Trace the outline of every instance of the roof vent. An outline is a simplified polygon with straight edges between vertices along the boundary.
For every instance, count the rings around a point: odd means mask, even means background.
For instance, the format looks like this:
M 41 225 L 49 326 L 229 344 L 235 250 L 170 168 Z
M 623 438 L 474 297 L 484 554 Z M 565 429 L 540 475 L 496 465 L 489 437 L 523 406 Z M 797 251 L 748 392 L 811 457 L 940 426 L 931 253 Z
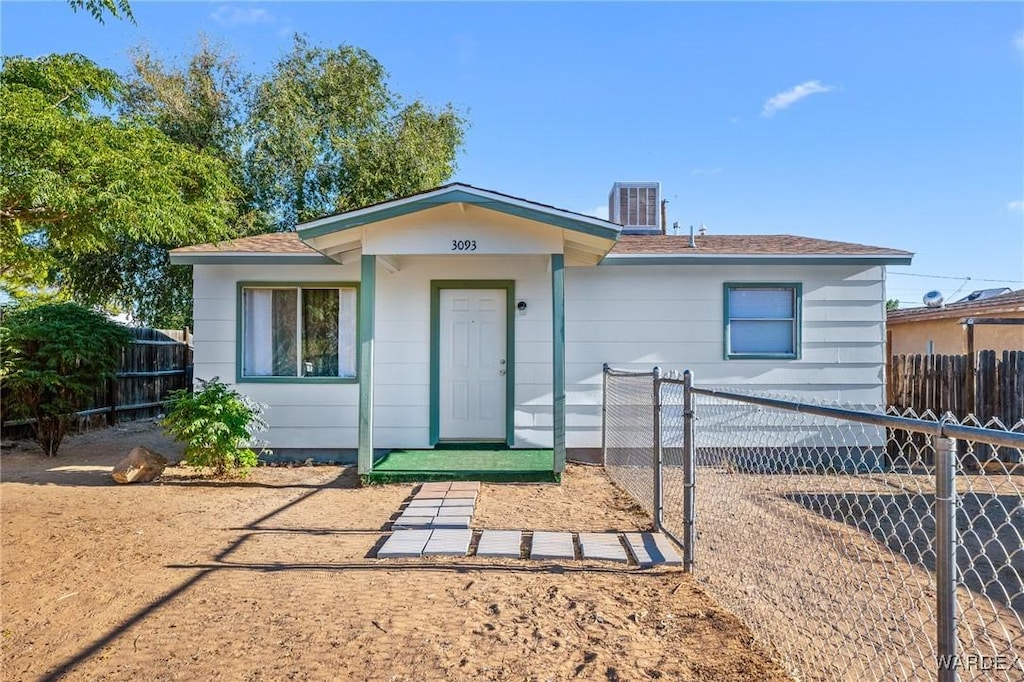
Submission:
M 931 308 L 940 308 L 943 306 L 944 298 L 940 291 L 934 290 L 926 293 L 923 297 L 923 302 L 926 307 Z
M 609 196 L 609 221 L 623 226 L 622 234 L 661 234 L 663 230 L 659 208 L 660 200 L 660 182 L 615 182 Z

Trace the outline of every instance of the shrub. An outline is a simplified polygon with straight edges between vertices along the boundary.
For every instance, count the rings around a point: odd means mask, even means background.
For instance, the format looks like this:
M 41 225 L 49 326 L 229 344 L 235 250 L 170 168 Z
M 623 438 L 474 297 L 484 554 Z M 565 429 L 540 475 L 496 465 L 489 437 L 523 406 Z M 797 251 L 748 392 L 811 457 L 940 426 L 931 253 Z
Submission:
M 3 358 L 0 376 L 10 415 L 29 419 L 32 426 L 34 439 L 48 456 L 55 456 L 75 416 L 94 392 L 115 376 L 122 352 L 131 339 L 129 332 L 121 325 L 77 303 L 50 303 L 39 305 L 29 305 L 4 312 L 0 328 L 0 354 Z
M 162 424 L 167 433 L 185 445 L 185 462 L 196 468 L 212 468 L 217 476 L 223 476 L 232 471 L 243 475 L 258 462 L 258 455 L 251 447 L 257 433 L 268 428 L 262 417 L 263 406 L 240 394 L 215 378 L 208 381 L 199 380 L 200 388 L 191 393 L 184 389 L 171 392 L 169 411 Z

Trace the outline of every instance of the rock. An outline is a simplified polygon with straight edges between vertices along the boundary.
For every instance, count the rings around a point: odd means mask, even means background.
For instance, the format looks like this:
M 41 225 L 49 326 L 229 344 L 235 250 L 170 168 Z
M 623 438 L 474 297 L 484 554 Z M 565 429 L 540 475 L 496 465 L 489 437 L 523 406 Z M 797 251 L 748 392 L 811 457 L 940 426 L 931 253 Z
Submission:
M 112 473 L 113 479 L 118 483 L 149 482 L 154 480 L 162 474 L 168 462 L 163 456 L 143 446 L 139 446 L 131 450 L 115 467 Z

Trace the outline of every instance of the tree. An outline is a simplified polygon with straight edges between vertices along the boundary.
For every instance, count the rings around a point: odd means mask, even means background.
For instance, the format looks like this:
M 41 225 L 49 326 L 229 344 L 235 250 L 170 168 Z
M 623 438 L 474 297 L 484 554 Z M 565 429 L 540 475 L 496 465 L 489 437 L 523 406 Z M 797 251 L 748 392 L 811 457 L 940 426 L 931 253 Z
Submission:
M 332 50 L 310 46 L 302 36 L 295 35 L 292 51 L 276 63 L 268 77 L 256 85 L 251 102 L 250 141 L 246 160 L 247 182 L 260 208 L 270 215 L 279 229 L 291 229 L 298 222 L 420 191 L 443 183 L 455 171 L 455 157 L 463 138 L 464 121 L 450 104 L 437 112 L 418 99 L 407 105 L 387 87 L 385 69 L 364 50 L 344 45 Z
M 147 261 L 123 256 L 116 271 L 111 267 L 115 253 L 122 256 L 125 243 L 162 251 L 174 246 L 229 237 L 237 209 L 237 191 L 224 160 L 174 142 L 156 128 L 133 116 L 115 120 L 92 110 L 97 107 L 113 107 L 125 93 L 125 85 L 116 74 L 79 55 L 52 55 L 38 59 L 5 57 L 0 75 L 0 244 L 4 249 L 0 263 L 0 286 L 9 291 L 54 284 L 83 303 L 116 303 L 133 310 L 138 294 L 156 284 Z M 136 311 L 144 321 L 148 311 Z
M 76 12 L 82 9 L 86 9 L 99 23 L 104 23 L 104 18 L 106 11 L 116 18 L 125 18 L 135 24 L 134 17 L 128 0 L 67 0 L 72 9 Z
M 896 310 L 900 307 L 900 301 L 897 299 L 888 299 L 886 302 L 886 312 Z
M 0 348 L 4 361 L 0 376 L 11 413 L 31 420 L 35 440 L 48 456 L 55 456 L 77 410 L 82 408 L 95 389 L 115 375 L 122 349 L 131 341 L 127 330 L 100 314 L 73 302 L 22 307 L 5 313 L 0 328 Z

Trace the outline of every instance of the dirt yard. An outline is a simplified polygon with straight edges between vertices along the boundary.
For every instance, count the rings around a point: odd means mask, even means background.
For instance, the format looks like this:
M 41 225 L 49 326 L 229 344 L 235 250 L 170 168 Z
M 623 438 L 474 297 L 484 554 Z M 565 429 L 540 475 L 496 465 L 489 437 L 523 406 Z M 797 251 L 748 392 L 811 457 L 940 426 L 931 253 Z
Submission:
M 789 680 L 753 643 L 751 634 L 677 569 L 643 570 L 611 564 L 480 559 L 375 560 L 371 557 L 413 485 L 360 488 L 351 467 L 258 468 L 246 481 L 221 482 L 199 478 L 187 468 L 169 468 L 159 483 L 129 486 L 113 485 L 108 471 L 134 445 L 144 444 L 176 459 L 180 451 L 147 422 L 69 438 L 55 460 L 18 448 L 0 456 L 2 642 L 0 676 L 4 680 L 567 680 Z M 479 502 L 475 527 L 568 530 L 634 530 L 648 524 L 596 467 L 569 467 L 563 485 L 484 485 Z

